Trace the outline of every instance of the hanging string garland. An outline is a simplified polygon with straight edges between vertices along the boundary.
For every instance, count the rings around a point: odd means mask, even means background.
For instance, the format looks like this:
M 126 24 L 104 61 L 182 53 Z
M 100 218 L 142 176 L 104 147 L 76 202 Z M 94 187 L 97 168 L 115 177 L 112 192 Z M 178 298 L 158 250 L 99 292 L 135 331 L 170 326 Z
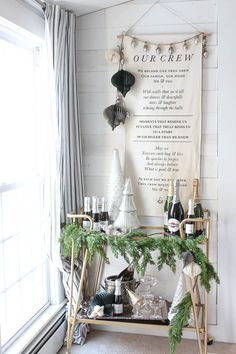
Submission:
M 156 5 L 160 6 L 166 10 L 172 15 L 173 15 L 184 23 L 186 24 L 194 30 L 197 34 L 190 38 L 187 39 L 189 40 L 195 37 L 195 44 L 199 44 L 200 35 L 203 35 L 203 39 L 202 43 L 203 47 L 203 57 L 206 58 L 208 57 L 208 53 L 206 47 L 206 36 L 210 34 L 208 34 L 204 33 L 200 27 L 200 26 L 192 23 L 187 19 L 180 13 L 174 9 L 169 6 L 165 3 L 160 2 L 160 0 L 157 0 L 149 6 L 135 21 L 125 32 L 123 32 L 122 36 L 118 36 L 118 38 L 122 38 L 122 42 L 124 36 L 128 36 L 128 35 L 132 29 L 136 26 L 138 22 L 144 18 Z M 181 41 L 170 44 L 162 44 L 162 46 L 168 46 L 169 48 L 168 50 L 169 54 L 173 54 L 174 51 L 173 44 L 176 44 L 183 43 L 183 49 L 187 51 L 189 47 L 185 40 Z M 148 51 L 150 45 L 154 44 L 155 43 L 151 43 L 140 41 L 142 40 L 138 40 L 134 37 L 130 37 L 132 38 L 131 43 L 131 47 L 135 47 L 139 41 L 144 43 L 143 47 L 144 51 Z M 157 45 L 156 49 L 156 53 L 159 54 L 162 52 L 161 46 Z
M 137 38 L 127 34 L 128 33 L 122 33 L 124 34 L 118 36 L 117 38 L 124 38 L 124 36 L 130 38 L 130 45 L 134 48 L 140 45 L 144 46 L 143 47 L 143 52 L 148 52 L 153 46 L 157 49 L 155 49 L 157 55 L 159 55 L 166 51 L 171 55 L 177 50 L 177 45 L 182 44 L 182 46 L 183 50 L 187 52 L 191 47 L 191 45 L 192 39 L 195 45 L 198 45 L 202 36 L 202 49 L 203 57 L 206 58 L 208 57 L 207 44 L 207 35 L 204 33 L 200 32 L 190 37 L 180 41 L 176 41 L 171 43 L 157 43 L 151 42 Z

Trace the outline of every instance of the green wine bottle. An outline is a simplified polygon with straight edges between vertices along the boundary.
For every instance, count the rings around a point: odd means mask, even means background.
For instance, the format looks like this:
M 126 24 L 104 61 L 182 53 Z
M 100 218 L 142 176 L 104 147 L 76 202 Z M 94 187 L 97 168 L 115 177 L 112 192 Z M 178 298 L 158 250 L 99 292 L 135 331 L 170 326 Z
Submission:
M 194 210 L 194 214 L 195 218 L 203 218 L 203 209 L 200 201 L 199 194 L 199 181 L 198 179 L 194 179 L 193 182 L 193 198 Z M 203 225 L 201 222 L 197 222 L 195 226 L 195 232 L 194 236 L 197 237 L 203 234 Z
M 193 201 L 190 199 L 189 198 L 188 205 L 187 219 L 185 226 L 185 230 L 186 236 L 187 238 L 191 238 L 194 237 L 195 233 L 195 224 L 191 219 L 195 218 L 194 211 Z
M 170 179 L 168 185 L 168 193 L 165 201 L 164 208 L 164 232 L 168 233 L 169 232 L 168 227 L 168 214 L 169 208 L 172 202 L 173 198 L 173 181 L 174 180 Z

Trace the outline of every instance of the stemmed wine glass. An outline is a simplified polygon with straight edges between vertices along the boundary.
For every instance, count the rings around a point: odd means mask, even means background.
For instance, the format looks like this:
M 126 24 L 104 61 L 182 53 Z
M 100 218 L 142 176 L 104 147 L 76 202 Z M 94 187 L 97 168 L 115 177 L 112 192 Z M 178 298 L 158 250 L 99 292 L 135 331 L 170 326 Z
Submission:
M 154 314 L 150 316 L 150 319 L 162 320 L 162 309 L 164 305 L 164 301 L 166 301 L 160 296 L 158 297 L 154 297 L 154 299 L 150 301 L 150 305 L 154 310 Z
M 141 301 L 137 301 L 135 304 L 134 306 L 133 304 L 133 316 L 132 314 L 131 318 L 136 319 L 140 318 L 141 319 L 143 317 L 141 313 L 140 315 L 140 309 L 142 305 L 142 302 Z

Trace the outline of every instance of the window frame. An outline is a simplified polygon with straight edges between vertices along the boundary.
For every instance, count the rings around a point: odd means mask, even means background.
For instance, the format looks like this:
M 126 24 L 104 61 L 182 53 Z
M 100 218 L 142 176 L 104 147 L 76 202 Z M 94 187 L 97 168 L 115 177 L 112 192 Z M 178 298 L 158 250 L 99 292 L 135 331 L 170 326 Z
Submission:
M 49 301 L 38 311 L 19 329 L 15 335 L 11 338 L 2 346 L 0 337 L 0 352 L 5 353 L 11 353 L 11 348 L 15 347 L 19 343 L 24 343 L 24 348 L 37 337 L 40 331 L 43 331 L 44 326 L 48 325 L 53 318 L 64 309 L 66 301 L 61 278 L 62 276 L 57 264 L 51 260 L 49 255 L 48 270 L 48 283 Z M 43 39 L 12 23 L 0 16 L 0 38 L 25 48 L 33 48 L 36 50 L 43 47 L 44 43 Z M 10 183 L 6 186 L 2 185 L 0 187 L 0 192 L 12 185 L 12 191 L 16 187 L 20 186 L 22 182 Z M 35 335 L 33 335 L 32 329 L 35 328 Z M 29 339 L 28 333 L 32 333 Z M 26 342 L 23 341 L 25 337 Z

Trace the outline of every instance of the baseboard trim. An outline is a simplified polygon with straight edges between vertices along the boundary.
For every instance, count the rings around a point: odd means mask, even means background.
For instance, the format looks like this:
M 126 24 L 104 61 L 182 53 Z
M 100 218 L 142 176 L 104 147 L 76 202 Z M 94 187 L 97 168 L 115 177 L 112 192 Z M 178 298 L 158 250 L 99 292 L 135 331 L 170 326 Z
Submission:
M 39 353 L 41 349 L 50 339 L 58 329 L 62 327 L 65 322 L 65 309 L 66 301 L 64 301 L 59 305 L 52 305 L 42 313 L 42 315 L 33 323 L 7 348 L 2 348 L 2 353 L 7 354 L 34 354 Z M 63 341 L 65 333 L 65 328 L 64 330 L 64 335 L 61 334 L 61 346 L 63 345 Z M 56 351 L 47 351 L 46 354 L 52 354 L 57 353 Z
M 61 337 L 62 339 L 60 343 L 58 343 L 58 348 L 53 348 L 53 351 L 49 348 L 50 342 L 54 342 L 54 336 L 56 339 L 58 332 L 63 332 L 64 334 L 66 325 L 65 322 L 65 312 L 63 312 L 57 321 L 50 326 L 49 328 L 45 328 L 43 335 L 38 338 L 36 338 L 33 345 L 32 344 L 30 349 L 29 347 L 21 354 L 30 354 L 49 353 L 56 354 L 57 352 L 63 344 L 64 336 L 62 335 Z

